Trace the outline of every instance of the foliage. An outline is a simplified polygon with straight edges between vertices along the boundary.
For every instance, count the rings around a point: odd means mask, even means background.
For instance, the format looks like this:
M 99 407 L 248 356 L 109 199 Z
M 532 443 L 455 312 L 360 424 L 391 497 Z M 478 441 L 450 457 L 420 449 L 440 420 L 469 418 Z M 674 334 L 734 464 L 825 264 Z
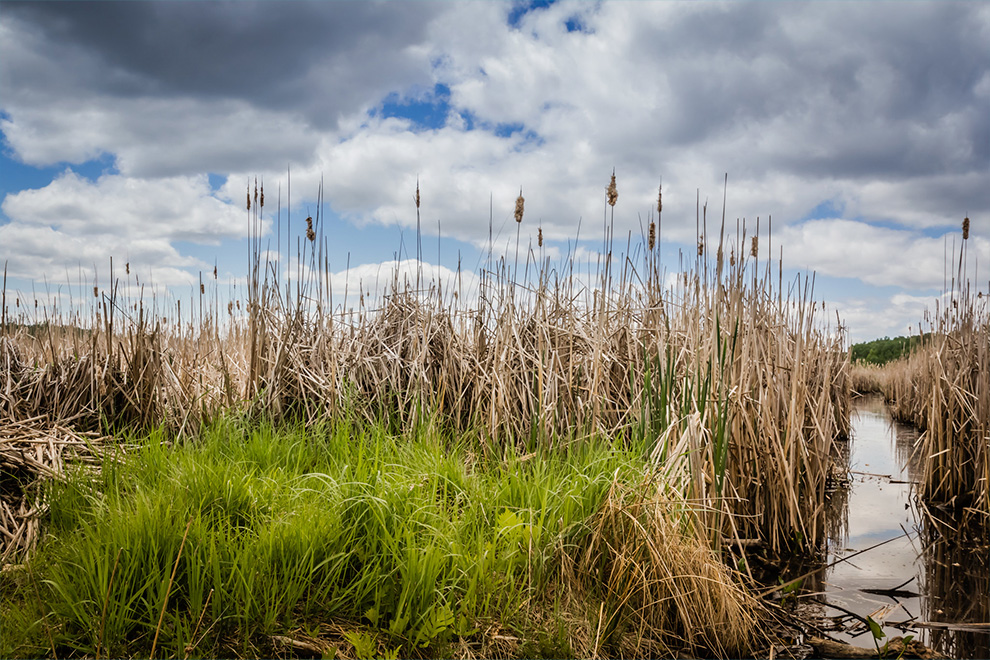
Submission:
M 886 337 L 852 345 L 850 355 L 852 362 L 876 365 L 883 365 L 908 355 L 926 340 L 922 336 L 899 336 L 894 338 Z

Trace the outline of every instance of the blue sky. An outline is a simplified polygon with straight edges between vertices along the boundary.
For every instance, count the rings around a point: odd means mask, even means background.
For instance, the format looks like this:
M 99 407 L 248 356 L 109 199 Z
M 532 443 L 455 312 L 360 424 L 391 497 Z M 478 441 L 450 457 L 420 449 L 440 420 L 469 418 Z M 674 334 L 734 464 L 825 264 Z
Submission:
M 269 242 L 299 240 L 307 214 L 320 218 L 335 282 L 350 289 L 416 254 L 415 186 L 422 187 L 423 258 L 438 277 L 458 269 L 475 274 L 486 254 L 491 224 L 497 254 L 511 254 L 515 244 L 514 201 L 521 187 L 527 200 L 522 245 L 544 232 L 547 254 L 559 259 L 573 249 L 579 225 L 583 248 L 600 246 L 604 190 L 614 168 L 621 196 L 614 213 L 616 239 L 639 235 L 664 181 L 664 262 L 676 271 L 679 250 L 693 251 L 696 198 L 709 202 L 709 217 L 720 217 L 724 176 L 728 174 L 726 216 L 735 236 L 735 221 L 745 219 L 749 231 L 772 215 L 774 257 L 782 246 L 787 274 L 816 271 L 816 295 L 841 317 L 854 341 L 915 330 L 944 285 L 946 250 L 959 247 L 961 218 L 971 217 L 969 275 L 986 291 L 990 248 L 990 5 L 964 2 L 858 3 L 561 2 L 406 3 L 20 3 L 0 1 L 0 260 L 8 270 L 8 296 L 29 301 L 42 289 L 109 285 L 109 263 L 127 264 L 149 291 L 189 292 L 217 265 L 221 287 L 244 286 L 246 241 L 245 186 L 264 180 Z

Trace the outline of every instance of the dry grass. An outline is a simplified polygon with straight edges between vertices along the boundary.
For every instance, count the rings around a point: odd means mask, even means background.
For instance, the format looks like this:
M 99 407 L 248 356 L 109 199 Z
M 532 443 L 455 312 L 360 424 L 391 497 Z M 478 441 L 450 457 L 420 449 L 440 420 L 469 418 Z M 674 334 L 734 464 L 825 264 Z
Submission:
M 600 512 L 592 519 L 592 530 L 576 556 L 564 565 L 579 593 L 581 602 L 601 602 L 591 644 L 583 656 L 670 657 L 682 652 L 694 657 L 741 657 L 764 643 L 755 625 L 763 617 L 760 602 L 741 588 L 739 581 L 712 550 L 706 538 L 691 533 L 692 510 L 688 502 L 670 498 L 661 484 L 648 482 L 635 488 L 615 483 Z
M 498 261 L 483 270 L 477 303 L 465 304 L 450 291 L 396 281 L 380 309 L 361 307 L 351 314 L 333 306 L 324 238 L 301 242 L 296 279 L 282 282 L 262 255 L 261 205 L 249 197 L 251 274 L 246 298 L 224 308 L 208 284 L 185 309 L 161 310 L 110 292 L 98 299 L 88 331 L 68 333 L 56 321 L 33 335 L 7 325 L 0 343 L 0 421 L 34 420 L 38 427 L 67 424 L 84 431 L 160 426 L 181 435 L 232 409 L 273 418 L 318 419 L 345 413 L 401 427 L 433 419 L 458 432 L 482 429 L 479 451 L 499 454 L 507 444 L 560 446 L 575 437 L 644 438 L 655 446 L 654 457 L 708 513 L 702 522 L 717 545 L 723 537 L 760 539 L 775 549 L 816 547 L 824 537 L 824 497 L 832 440 L 848 431 L 847 363 L 840 333 L 828 327 L 822 305 L 814 300 L 814 279 L 783 282 L 781 272 L 760 260 L 756 235 L 749 252 L 745 226 L 709 237 L 699 216 L 699 256 L 672 278 L 662 266 L 653 240 L 643 236 L 640 246 L 614 255 L 609 237 L 590 286 L 579 287 L 573 257 L 555 266 L 529 252 L 521 265 Z

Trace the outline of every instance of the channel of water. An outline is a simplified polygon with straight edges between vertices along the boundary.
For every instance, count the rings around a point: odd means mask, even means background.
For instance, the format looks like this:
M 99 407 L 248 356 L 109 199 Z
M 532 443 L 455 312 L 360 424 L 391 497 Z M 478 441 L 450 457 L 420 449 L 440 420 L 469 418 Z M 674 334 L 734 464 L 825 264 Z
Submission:
M 956 544 L 952 534 L 936 533 L 930 517 L 916 505 L 913 488 L 920 478 L 920 466 L 914 451 L 919 432 L 911 426 L 893 421 L 880 396 L 859 397 L 853 402 L 850 440 L 842 443 L 843 459 L 848 459 L 849 483 L 831 495 L 825 568 L 807 586 L 802 601 L 813 601 L 822 621 L 832 626 L 832 636 L 864 648 L 874 648 L 873 634 L 851 614 L 881 622 L 886 638 L 910 635 L 951 658 L 990 658 L 990 630 L 961 629 L 958 624 L 990 622 L 990 569 L 986 538 L 975 544 Z

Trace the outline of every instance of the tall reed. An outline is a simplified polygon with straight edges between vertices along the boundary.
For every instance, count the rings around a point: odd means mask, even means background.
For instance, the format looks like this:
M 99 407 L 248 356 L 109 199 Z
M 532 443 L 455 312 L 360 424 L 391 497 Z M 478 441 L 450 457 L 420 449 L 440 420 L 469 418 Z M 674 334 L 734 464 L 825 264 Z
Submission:
M 397 430 L 434 420 L 457 432 L 482 428 L 478 451 L 499 456 L 508 447 L 561 446 L 576 434 L 614 440 L 645 438 L 651 443 L 653 468 L 710 512 L 697 520 L 717 545 L 724 538 L 759 539 L 776 549 L 815 547 L 824 536 L 824 492 L 832 440 L 848 432 L 847 370 L 840 332 L 828 326 L 822 304 L 814 299 L 814 278 L 784 282 L 781 270 L 760 250 L 756 235 L 748 252 L 745 222 L 731 235 L 724 226 L 712 237 L 699 210 L 698 253 L 676 272 L 664 268 L 654 241 L 645 235 L 622 252 L 614 251 L 610 221 L 597 268 L 585 271 L 572 254 L 556 265 L 528 251 L 522 264 L 490 259 L 476 296 L 422 281 L 420 286 L 395 278 L 380 307 L 348 310 L 333 300 L 327 240 L 307 225 L 307 240 L 298 240 L 295 278 L 269 261 L 263 237 L 263 196 L 248 193 L 249 273 L 246 299 L 233 299 L 225 317 L 209 284 L 195 291 L 183 317 L 181 302 L 169 308 L 127 298 L 115 287 L 100 297 L 87 328 L 69 337 L 55 317 L 38 337 L 8 325 L 3 329 L 0 400 L 0 422 L 34 419 L 43 424 L 65 419 L 84 427 L 162 426 L 174 434 L 187 433 L 233 408 L 269 418 L 314 422 L 348 409 L 372 423 L 385 422 Z M 614 218 L 617 194 L 606 201 Z
M 975 524 L 986 530 L 990 522 L 990 379 L 990 299 L 981 291 L 974 292 L 970 282 L 961 280 L 969 231 L 968 217 L 963 226 L 963 239 L 958 257 L 953 258 L 950 269 L 955 272 L 942 302 L 924 319 L 931 330 L 924 343 L 907 359 L 887 366 L 882 383 L 884 394 L 892 403 L 894 417 L 914 424 L 924 431 L 919 439 L 918 450 L 924 466 L 920 493 L 928 503 L 954 512 L 963 518 L 964 527 Z

